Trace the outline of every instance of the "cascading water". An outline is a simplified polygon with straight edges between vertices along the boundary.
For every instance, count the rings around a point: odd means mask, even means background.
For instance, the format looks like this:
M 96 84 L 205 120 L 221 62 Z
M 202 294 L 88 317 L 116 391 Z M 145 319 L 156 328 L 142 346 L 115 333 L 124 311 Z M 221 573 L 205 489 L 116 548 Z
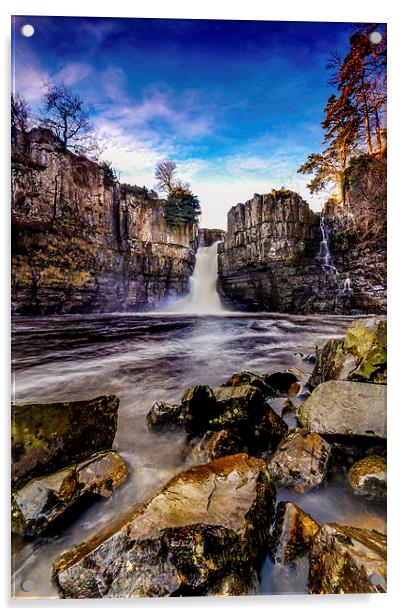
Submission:
M 338 273 L 336 267 L 332 263 L 332 257 L 329 248 L 329 238 L 327 230 L 324 219 L 324 217 L 321 217 L 320 222 L 320 227 L 322 234 L 322 239 L 320 243 L 320 248 L 316 258 L 319 263 L 324 271 L 330 271 L 334 273 L 334 274 Z
M 217 289 L 218 268 L 217 259 L 217 246 L 219 242 L 216 242 L 208 247 L 200 247 L 197 252 L 194 271 L 190 281 L 190 292 L 185 298 L 171 305 L 167 310 L 171 312 L 193 314 L 216 314 L 224 310 L 223 309 Z

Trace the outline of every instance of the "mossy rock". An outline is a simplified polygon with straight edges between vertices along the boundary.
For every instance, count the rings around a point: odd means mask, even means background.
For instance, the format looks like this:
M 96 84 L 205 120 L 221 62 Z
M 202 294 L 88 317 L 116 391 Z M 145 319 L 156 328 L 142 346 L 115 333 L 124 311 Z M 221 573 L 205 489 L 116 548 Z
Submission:
M 12 450 L 12 485 L 15 490 L 31 479 L 52 473 L 74 463 L 87 459 L 99 451 L 111 449 L 116 434 L 119 400 L 115 395 L 98 397 L 90 400 L 41 404 L 36 403 L 11 406 L 12 419 L 11 426 Z

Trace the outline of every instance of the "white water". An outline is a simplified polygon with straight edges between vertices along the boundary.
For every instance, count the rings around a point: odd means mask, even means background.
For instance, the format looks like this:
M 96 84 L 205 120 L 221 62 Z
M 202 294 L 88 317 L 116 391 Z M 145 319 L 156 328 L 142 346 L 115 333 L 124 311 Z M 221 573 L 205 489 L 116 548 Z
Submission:
M 332 263 L 332 257 L 329 248 L 329 240 L 327 231 L 325 223 L 323 217 L 322 217 L 320 221 L 320 227 L 322 234 L 322 240 L 320 243 L 320 247 L 319 252 L 317 255 L 317 260 L 320 264 L 324 271 L 331 271 L 335 274 L 339 273 Z
M 190 292 L 186 297 L 168 307 L 166 311 L 185 314 L 216 314 L 222 312 L 223 309 L 217 289 L 218 270 L 217 253 L 217 246 L 219 242 L 216 242 L 208 247 L 200 247 L 197 252 L 194 271 L 190 281 Z

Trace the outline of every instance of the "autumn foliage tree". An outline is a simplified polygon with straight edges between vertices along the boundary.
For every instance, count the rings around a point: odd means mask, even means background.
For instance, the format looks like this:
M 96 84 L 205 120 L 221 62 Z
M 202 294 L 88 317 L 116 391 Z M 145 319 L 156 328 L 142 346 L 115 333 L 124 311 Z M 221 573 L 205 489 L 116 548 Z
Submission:
M 338 201 L 345 205 L 344 176 L 351 159 L 365 151 L 370 155 L 376 151 L 381 152 L 385 145 L 386 85 L 386 37 L 384 31 L 380 43 L 372 43 L 369 37 L 376 27 L 376 23 L 357 28 L 350 40 L 350 50 L 342 60 L 337 54 L 333 54 L 328 66 L 333 72 L 330 82 L 337 89 L 337 93 L 330 96 L 324 111 L 325 116 L 322 125 L 324 132 L 324 149 L 321 154 L 310 154 L 307 160 L 297 172 L 314 175 L 308 185 L 311 192 L 315 192 L 332 187 L 336 187 Z

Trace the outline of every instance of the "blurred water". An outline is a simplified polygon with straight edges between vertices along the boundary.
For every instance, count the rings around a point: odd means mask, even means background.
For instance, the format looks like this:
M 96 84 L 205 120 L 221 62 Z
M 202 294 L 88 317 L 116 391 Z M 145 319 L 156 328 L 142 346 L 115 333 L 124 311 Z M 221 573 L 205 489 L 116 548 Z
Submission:
M 235 372 L 246 370 L 260 373 L 296 367 L 305 372 L 311 371 L 312 366 L 302 361 L 295 353 L 312 353 L 330 337 L 342 336 L 352 319 L 348 317 L 330 316 L 241 315 L 237 314 L 212 317 L 159 314 L 101 314 L 95 315 L 69 315 L 14 319 L 12 331 L 12 351 L 14 386 L 13 396 L 16 402 L 86 399 L 103 394 L 117 394 L 120 399 L 118 428 L 114 447 L 122 454 L 130 469 L 129 479 L 109 500 L 97 502 L 81 513 L 76 513 L 65 527 L 33 541 L 15 539 L 13 595 L 28 597 L 56 597 L 57 593 L 50 580 L 51 564 L 62 550 L 82 541 L 98 527 L 148 497 L 170 477 L 185 467 L 184 452 L 184 436 L 180 434 L 157 435 L 148 432 L 145 421 L 147 411 L 155 400 L 179 401 L 185 389 L 192 384 L 219 385 Z M 361 525 L 382 529 L 384 516 L 353 496 L 343 483 L 319 490 L 306 497 L 293 495 L 293 501 L 302 500 L 302 507 L 320 521 L 337 521 L 348 523 L 356 516 L 361 518 Z M 268 574 L 263 568 L 268 583 L 263 584 L 263 592 L 282 592 L 282 588 L 268 582 Z M 21 589 L 22 580 L 31 579 L 34 584 L 32 591 L 27 593 Z

